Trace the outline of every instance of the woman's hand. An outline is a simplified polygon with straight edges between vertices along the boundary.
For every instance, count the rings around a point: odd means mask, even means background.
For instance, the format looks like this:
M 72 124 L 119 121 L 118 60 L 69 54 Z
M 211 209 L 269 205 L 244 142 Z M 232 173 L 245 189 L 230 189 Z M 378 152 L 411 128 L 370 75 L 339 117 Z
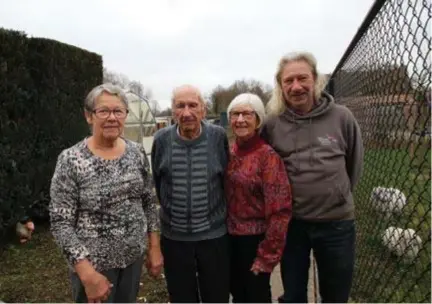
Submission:
M 16 231 L 18 235 L 20 243 L 25 243 L 31 239 L 33 231 L 34 231 L 35 227 L 33 222 L 31 221 L 28 222 L 24 224 L 18 222 L 16 227 Z
M 149 248 L 147 256 L 146 265 L 148 271 L 153 277 L 157 277 L 161 274 L 163 266 L 163 258 L 160 247 L 159 246 L 155 246 Z
M 261 272 L 262 272 L 261 268 L 257 265 L 254 263 L 251 268 L 250 271 L 251 271 L 256 275 L 257 275 Z
M 88 277 L 87 277 L 85 281 L 82 281 L 89 303 L 101 303 L 107 300 L 111 291 L 112 285 L 108 279 L 103 275 L 96 271 Z
M 259 258 L 256 258 L 250 270 L 252 272 L 256 275 L 259 275 L 261 273 L 271 272 L 271 270 L 265 267 L 265 266 Z
M 110 281 L 106 277 L 95 270 L 89 261 L 85 259 L 77 263 L 75 266 L 76 271 L 84 287 L 87 298 L 90 303 L 101 303 L 107 300 L 111 292 L 112 285 Z

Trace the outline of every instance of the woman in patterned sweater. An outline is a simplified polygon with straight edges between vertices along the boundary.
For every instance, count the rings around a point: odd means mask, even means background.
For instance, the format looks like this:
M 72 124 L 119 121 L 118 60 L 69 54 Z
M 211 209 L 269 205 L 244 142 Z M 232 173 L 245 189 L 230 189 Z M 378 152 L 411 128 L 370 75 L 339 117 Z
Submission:
M 230 124 L 236 139 L 231 150 L 231 159 L 226 172 L 226 190 L 228 202 L 228 230 L 230 235 L 232 252 L 231 269 L 231 292 L 234 303 L 271 303 L 270 275 L 275 266 L 279 263 L 285 243 L 287 227 L 291 217 L 291 191 L 290 186 L 283 162 L 276 152 L 259 137 L 257 130 L 263 121 L 265 113 L 263 103 L 257 95 L 246 93 L 237 96 L 230 104 L 228 108 Z
M 148 235 L 147 263 L 150 273 L 158 276 L 162 267 L 162 256 L 160 251 L 158 231 L 159 227 L 155 197 L 147 159 L 142 146 L 121 137 L 128 112 L 127 100 L 121 88 L 107 83 L 94 88 L 89 94 L 85 102 L 85 117 L 92 130 L 92 135 L 63 151 L 59 155 L 51 186 L 51 199 L 49 207 L 51 222 L 51 230 L 55 240 L 65 256 L 71 271 L 71 279 L 74 302 L 136 302 L 144 254 L 146 247 L 146 231 Z

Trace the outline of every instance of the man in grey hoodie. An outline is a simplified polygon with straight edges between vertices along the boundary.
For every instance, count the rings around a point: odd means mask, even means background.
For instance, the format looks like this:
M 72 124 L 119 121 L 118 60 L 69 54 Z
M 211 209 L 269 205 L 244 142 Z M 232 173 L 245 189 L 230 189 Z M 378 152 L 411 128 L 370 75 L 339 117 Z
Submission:
M 282 303 L 307 303 L 307 288 L 310 250 L 313 250 L 317 264 L 320 290 L 322 302 L 342 303 L 348 301 L 352 281 L 355 252 L 355 232 L 353 190 L 360 178 L 363 166 L 363 145 L 359 125 L 349 109 L 334 102 L 333 97 L 322 90 L 322 82 L 317 70 L 315 57 L 308 53 L 295 53 L 282 57 L 275 78 L 275 88 L 271 99 L 267 106 L 269 117 L 263 126 L 261 135 L 283 158 L 290 180 L 293 193 L 293 219 L 289 225 L 284 253 L 281 263 L 281 275 L 285 292 L 278 300 Z

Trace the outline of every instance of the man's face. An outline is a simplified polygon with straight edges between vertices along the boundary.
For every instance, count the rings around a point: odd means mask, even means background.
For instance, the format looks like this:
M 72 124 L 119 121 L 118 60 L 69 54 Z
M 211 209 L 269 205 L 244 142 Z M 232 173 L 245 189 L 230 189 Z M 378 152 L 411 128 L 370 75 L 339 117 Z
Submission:
M 173 103 L 173 111 L 175 120 L 178 122 L 180 130 L 180 134 L 185 135 L 190 134 L 194 134 L 198 133 L 200 128 L 200 124 L 202 120 L 205 116 L 205 108 L 203 104 L 199 98 L 198 92 L 192 88 L 183 88 L 176 92 L 175 97 Z
M 306 112 L 310 111 L 312 109 L 314 102 L 314 95 L 315 79 L 312 73 L 311 67 L 304 61 L 294 61 L 286 64 L 281 75 L 281 85 L 284 97 L 289 107 L 299 111 Z

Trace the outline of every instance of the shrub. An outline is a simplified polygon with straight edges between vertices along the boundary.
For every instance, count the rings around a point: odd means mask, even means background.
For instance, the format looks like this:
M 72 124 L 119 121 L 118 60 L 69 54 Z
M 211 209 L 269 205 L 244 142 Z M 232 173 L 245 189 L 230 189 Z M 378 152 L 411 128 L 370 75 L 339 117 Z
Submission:
M 0 145 L 0 190 L 0 237 L 5 236 L 7 228 L 11 226 L 25 214 L 41 220 L 48 220 L 47 205 L 49 198 L 49 187 L 58 154 L 81 139 L 88 133 L 88 127 L 83 116 L 83 100 L 90 89 L 102 82 L 102 60 L 101 56 L 76 47 L 53 40 L 41 38 L 28 38 L 24 33 L 0 29 L 0 76 L 2 80 L 0 84 L 0 129 L 1 140 Z

